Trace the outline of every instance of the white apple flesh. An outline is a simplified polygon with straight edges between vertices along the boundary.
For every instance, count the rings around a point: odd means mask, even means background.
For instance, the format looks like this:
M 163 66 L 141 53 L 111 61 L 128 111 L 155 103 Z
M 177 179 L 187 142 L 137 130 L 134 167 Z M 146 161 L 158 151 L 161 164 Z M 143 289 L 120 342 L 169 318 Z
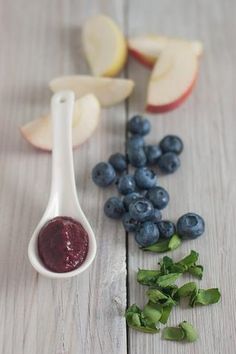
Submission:
M 174 42 L 168 44 L 165 49 L 161 52 L 160 56 L 153 69 L 149 83 L 148 89 L 146 111 L 153 113 L 160 113 L 169 111 L 179 106 L 189 95 L 195 83 L 198 71 L 198 60 L 191 47 L 188 43 L 182 42 Z
M 172 42 L 172 43 L 176 43 L 183 42 L 189 43 L 193 51 L 197 57 L 201 56 L 203 52 L 203 43 L 197 40 L 189 41 L 182 39 L 168 37 L 164 36 L 154 35 L 146 35 L 142 36 L 134 37 L 128 40 L 128 44 L 129 52 L 131 55 L 145 66 L 152 69 L 156 61 L 165 47 Z
M 72 126 L 72 138 L 73 148 L 77 147 L 82 144 L 93 135 L 99 123 L 100 119 L 100 106 L 99 102 L 95 96 L 91 94 L 89 94 L 75 101 L 74 116 Z M 40 118 L 39 118 L 28 123 L 21 127 L 20 129 L 23 136 L 31 145 L 42 150 L 48 151 L 52 151 L 52 120 L 49 114 L 45 116 Z
M 79 98 L 89 93 L 95 94 L 101 105 L 105 107 L 114 105 L 126 99 L 132 92 L 134 87 L 134 83 L 132 80 L 119 78 L 97 77 L 88 76 L 84 75 L 76 75 L 72 76 L 63 76 L 52 80 L 49 84 L 49 86 L 53 92 L 57 92 L 61 90 L 70 90 L 74 91 L 77 98 Z

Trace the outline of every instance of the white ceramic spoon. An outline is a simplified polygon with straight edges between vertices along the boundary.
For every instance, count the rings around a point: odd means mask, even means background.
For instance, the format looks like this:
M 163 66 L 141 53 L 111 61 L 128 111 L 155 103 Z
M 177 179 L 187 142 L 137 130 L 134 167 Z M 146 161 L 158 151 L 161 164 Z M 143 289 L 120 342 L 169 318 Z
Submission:
M 57 93 L 52 97 L 51 104 L 51 110 L 53 130 L 52 172 L 51 191 L 48 204 L 42 218 L 36 228 L 29 243 L 28 250 L 29 259 L 33 267 L 42 275 L 52 278 L 68 278 L 79 274 L 88 268 L 94 259 L 96 252 L 96 241 L 93 231 L 80 206 L 77 194 L 74 173 L 72 146 L 72 123 L 74 103 L 75 98 L 73 91 L 63 91 Z M 66 216 L 71 217 L 81 223 L 88 234 L 89 240 L 88 253 L 84 262 L 76 269 L 72 271 L 63 273 L 57 273 L 49 270 L 45 267 L 40 258 L 38 252 L 38 235 L 40 230 L 46 222 L 58 216 Z

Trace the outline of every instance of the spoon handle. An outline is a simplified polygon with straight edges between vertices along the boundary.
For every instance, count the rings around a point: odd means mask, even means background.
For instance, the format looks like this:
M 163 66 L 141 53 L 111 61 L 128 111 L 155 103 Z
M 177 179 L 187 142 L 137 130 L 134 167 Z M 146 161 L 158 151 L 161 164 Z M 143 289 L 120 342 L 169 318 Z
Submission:
M 75 97 L 73 91 L 62 91 L 57 93 L 52 97 L 51 104 L 51 108 L 53 132 L 52 166 L 52 172 L 51 189 L 50 200 L 52 204 L 59 214 L 63 214 L 63 209 L 68 210 L 68 205 L 72 203 L 73 204 L 76 194 L 76 187 L 74 174 L 74 170 L 72 146 L 72 125 Z

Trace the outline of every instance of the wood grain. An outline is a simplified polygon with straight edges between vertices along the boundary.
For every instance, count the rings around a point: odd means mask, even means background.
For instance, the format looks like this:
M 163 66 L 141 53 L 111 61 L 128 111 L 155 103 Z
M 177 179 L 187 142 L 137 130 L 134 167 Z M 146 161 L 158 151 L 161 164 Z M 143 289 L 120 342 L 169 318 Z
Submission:
M 175 353 L 234 354 L 236 341 L 235 331 L 236 265 L 235 219 L 236 207 L 236 174 L 235 159 L 236 103 L 234 85 L 236 78 L 235 64 L 236 60 L 235 27 L 236 2 L 229 0 L 157 0 L 100 0 L 94 1 L 33 0 L 5 1 L 1 0 L 0 29 L 0 91 L 1 97 L 0 134 L 0 221 L 1 232 L 0 243 L 0 353 L 7 354 L 101 354 L 134 354 Z M 136 90 L 129 102 L 104 111 L 101 124 L 94 137 L 74 153 L 76 176 L 81 203 L 96 233 L 98 245 L 98 255 L 91 269 L 75 279 L 59 281 L 45 279 L 35 273 L 27 258 L 27 245 L 31 235 L 46 206 L 50 185 L 51 163 L 50 155 L 36 151 L 24 141 L 19 132 L 19 126 L 48 111 L 50 95 L 46 82 L 58 75 L 89 72 L 81 49 L 80 28 L 85 18 L 96 13 L 105 13 L 114 18 L 128 35 L 154 32 L 203 40 L 205 52 L 201 62 L 200 76 L 195 91 L 188 101 L 177 110 L 165 115 L 149 116 L 153 126 L 152 134 L 146 139 L 151 143 L 159 141 L 166 133 L 177 133 L 184 139 L 185 149 L 181 157 L 182 167 L 174 176 L 159 177 L 159 183 L 169 190 L 171 197 L 170 207 L 162 215 L 175 221 L 182 213 L 192 210 L 203 215 L 207 223 L 207 229 L 204 236 L 198 240 L 186 243 L 172 255 L 177 259 L 193 248 L 200 252 L 200 260 L 205 267 L 205 276 L 201 283 L 202 287 L 221 287 L 223 301 L 218 305 L 192 310 L 183 308 L 175 310 L 170 321 L 174 325 L 185 319 L 196 325 L 200 338 L 194 345 L 164 342 L 159 335 L 142 334 L 132 330 L 128 330 L 128 344 L 126 338 L 126 326 L 123 316 L 127 299 L 130 304 L 135 302 L 141 306 L 145 303 L 145 290 L 135 282 L 135 274 L 138 267 L 154 267 L 159 259 L 157 255 L 143 254 L 134 243 L 133 236 L 129 234 L 127 250 L 124 230 L 120 225 L 105 218 L 102 211 L 104 202 L 114 191 L 99 190 L 91 183 L 90 170 L 98 161 L 106 160 L 111 152 L 124 151 L 125 135 L 125 121 L 133 114 L 144 110 L 145 90 L 150 72 L 130 58 L 126 71 L 127 76 L 134 79 L 137 84 Z M 128 267 L 128 282 L 126 287 L 126 271 Z
M 102 122 L 92 141 L 87 143 L 74 153 L 75 167 L 79 198 L 83 208 L 95 231 L 98 245 L 97 257 L 91 269 L 77 278 L 63 281 L 51 281 L 36 274 L 27 258 L 27 245 L 31 235 L 41 216 L 47 202 L 49 192 L 51 168 L 51 158 L 49 154 L 38 152 L 25 142 L 20 135 L 18 127 L 48 110 L 51 95 L 47 87 L 48 80 L 58 75 L 89 72 L 81 50 L 80 33 L 80 26 L 87 17 L 98 12 L 105 12 L 115 18 L 123 28 L 123 1 L 113 3 L 109 1 L 68 1 L 22 1 L 2 2 L 1 45 L 1 123 L 0 198 L 1 202 L 0 275 L 1 292 L 0 299 L 0 352 L 6 354 L 15 353 L 19 354 L 110 353 L 118 353 L 122 354 L 126 352 L 126 325 L 122 315 L 126 306 L 126 254 L 124 233 L 120 225 L 114 224 L 103 217 L 103 205 L 110 192 L 100 190 L 93 185 L 90 175 L 92 167 L 99 161 L 107 159 L 110 151 L 122 151 L 125 137 L 124 124 L 126 118 L 124 104 L 103 113 Z
M 201 61 L 200 76 L 194 92 L 188 101 L 176 111 L 151 118 L 153 126 L 152 135 L 146 139 L 153 143 L 159 141 L 165 134 L 172 133 L 180 135 L 185 142 L 185 150 L 181 157 L 182 167 L 175 175 L 159 177 L 159 183 L 170 192 L 171 200 L 168 209 L 163 212 L 163 217 L 175 220 L 185 212 L 194 211 L 204 216 L 207 227 L 205 235 L 195 241 L 187 242 L 172 255 L 177 259 L 193 248 L 200 252 L 200 260 L 205 267 L 205 275 L 200 287 L 220 287 L 222 294 L 222 302 L 218 305 L 195 309 L 176 309 L 170 319 L 170 324 L 175 325 L 185 319 L 194 324 L 199 331 L 199 340 L 194 344 L 167 343 L 157 335 L 146 335 L 130 330 L 129 337 L 130 353 L 173 353 L 235 353 L 235 286 L 236 248 L 234 224 L 234 217 L 236 209 L 235 160 L 236 147 L 235 142 L 236 123 L 235 118 L 236 103 L 233 83 L 236 78 L 235 66 L 236 46 L 232 36 L 235 31 L 234 15 L 236 11 L 236 3 L 231 1 L 202 1 L 186 0 L 175 1 L 167 0 L 151 1 L 145 2 L 138 0 L 129 3 L 128 34 L 161 33 L 189 38 L 198 38 L 203 41 L 205 52 Z M 135 273 L 138 267 L 154 268 L 160 256 L 141 253 L 130 236 L 129 249 L 129 303 L 137 302 L 140 306 L 145 303 L 145 290 L 135 282 Z M 135 79 L 137 83 L 141 83 L 129 102 L 129 115 L 142 110 L 146 92 L 143 87 L 147 81 L 150 72 L 130 59 L 128 70 L 129 77 Z

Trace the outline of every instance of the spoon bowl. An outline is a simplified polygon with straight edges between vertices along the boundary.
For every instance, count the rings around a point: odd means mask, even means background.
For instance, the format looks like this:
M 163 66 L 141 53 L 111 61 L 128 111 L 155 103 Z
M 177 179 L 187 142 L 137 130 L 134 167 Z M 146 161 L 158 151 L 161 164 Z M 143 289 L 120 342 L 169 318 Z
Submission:
M 52 98 L 51 103 L 51 109 L 53 133 L 52 166 L 52 173 L 51 190 L 48 204 L 45 211 L 30 240 L 28 248 L 28 256 L 32 265 L 40 274 L 50 278 L 68 278 L 79 274 L 86 270 L 91 264 L 95 257 L 96 253 L 96 242 L 94 233 L 89 223 L 82 210 L 78 200 L 74 175 L 74 171 L 72 147 L 72 123 L 74 103 L 75 97 L 73 91 L 64 91 L 56 93 Z M 87 233 L 89 242 L 87 255 L 83 263 L 76 269 L 68 272 L 60 273 L 54 272 L 48 269 L 43 263 L 38 252 L 38 235 L 42 227 L 50 220 L 58 216 L 63 217 L 63 216 L 70 217 L 79 222 L 83 227 Z

